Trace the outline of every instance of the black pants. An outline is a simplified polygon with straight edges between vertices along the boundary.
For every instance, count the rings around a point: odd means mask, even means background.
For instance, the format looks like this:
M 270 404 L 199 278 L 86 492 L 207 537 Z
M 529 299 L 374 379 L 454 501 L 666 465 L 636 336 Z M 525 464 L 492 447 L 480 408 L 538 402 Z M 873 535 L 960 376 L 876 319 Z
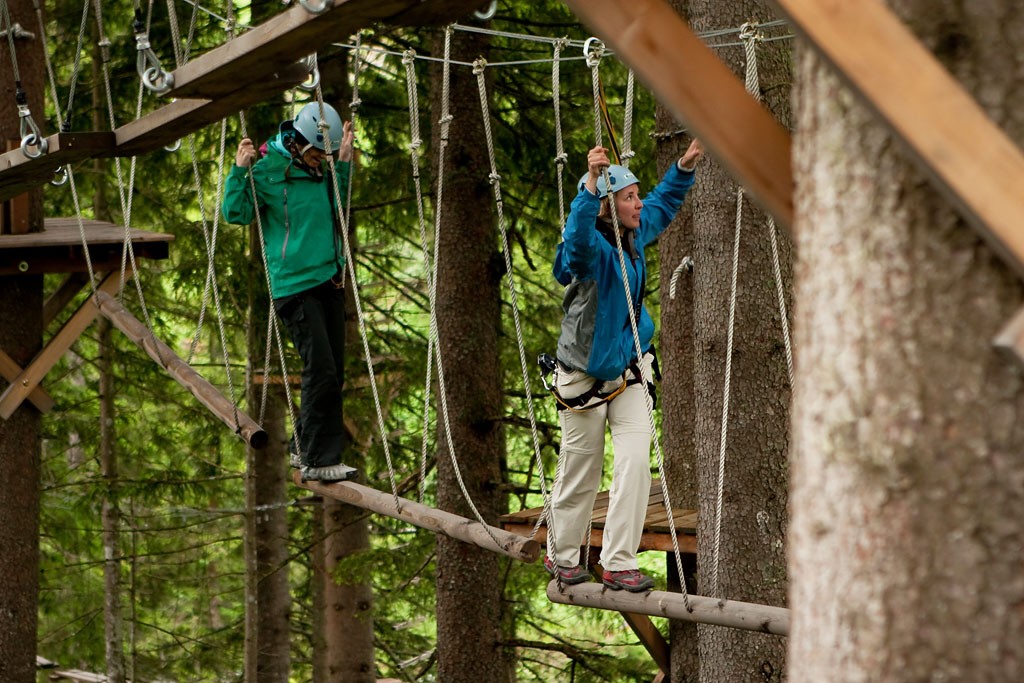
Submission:
M 329 466 L 340 463 L 345 443 L 343 420 L 342 388 L 344 380 L 344 353 L 345 329 L 344 290 L 335 288 L 329 281 L 304 292 L 274 300 L 274 305 L 279 318 L 283 321 L 303 363 L 299 423 L 296 427 L 303 463 L 313 467 Z

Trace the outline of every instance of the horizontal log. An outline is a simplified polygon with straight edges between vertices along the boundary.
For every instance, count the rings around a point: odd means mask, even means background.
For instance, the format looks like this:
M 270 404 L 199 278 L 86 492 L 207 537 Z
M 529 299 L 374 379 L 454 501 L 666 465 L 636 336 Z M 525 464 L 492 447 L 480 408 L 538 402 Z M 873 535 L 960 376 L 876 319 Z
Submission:
M 220 391 L 200 375 L 168 346 L 153 335 L 149 329 L 107 293 L 99 292 L 96 297 L 99 302 L 100 312 L 162 367 L 177 381 L 194 395 L 198 400 L 253 448 L 262 449 L 267 445 L 268 435 L 255 421 L 224 396 Z
M 784 608 L 690 595 L 688 599 L 692 612 L 687 610 L 681 593 L 654 591 L 643 593 L 633 593 L 609 590 L 599 583 L 588 583 L 571 586 L 559 586 L 557 581 L 552 580 L 547 587 L 547 597 L 555 603 L 656 616 L 685 621 L 723 626 L 778 635 L 789 635 L 789 610 Z
M 419 527 L 525 562 L 535 562 L 540 555 L 540 545 L 534 540 L 521 537 L 501 529 L 485 525 L 449 512 L 429 507 L 403 498 L 399 499 L 401 508 L 396 507 L 394 495 L 352 482 L 342 482 L 326 484 L 314 481 L 302 482 L 300 472 L 296 471 L 292 476 L 296 485 L 326 496 L 369 511 L 405 521 Z

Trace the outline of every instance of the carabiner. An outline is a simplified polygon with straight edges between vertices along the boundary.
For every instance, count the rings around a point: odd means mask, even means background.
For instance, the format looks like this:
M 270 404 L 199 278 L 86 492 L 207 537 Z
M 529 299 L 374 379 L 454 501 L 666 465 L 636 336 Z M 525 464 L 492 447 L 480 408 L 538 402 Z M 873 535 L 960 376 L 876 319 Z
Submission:
M 491 0 L 490 4 L 487 9 L 488 10 L 482 11 L 478 10 L 474 12 L 474 17 L 479 20 L 484 21 L 490 20 L 495 16 L 497 8 L 497 0 Z
M 62 186 L 68 182 L 69 178 L 68 170 L 66 166 L 59 166 L 54 172 L 54 177 L 50 182 L 50 184 L 56 187 Z

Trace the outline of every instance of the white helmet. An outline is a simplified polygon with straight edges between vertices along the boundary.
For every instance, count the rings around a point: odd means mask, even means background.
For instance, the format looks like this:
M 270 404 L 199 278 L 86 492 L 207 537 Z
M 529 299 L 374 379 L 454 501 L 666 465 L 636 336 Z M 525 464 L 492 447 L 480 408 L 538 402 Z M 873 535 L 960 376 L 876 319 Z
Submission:
M 320 127 L 321 110 L 319 102 L 309 102 L 301 109 L 292 121 L 286 122 L 282 126 L 282 131 L 291 126 L 311 147 L 325 151 L 324 134 Z M 338 113 L 331 105 L 323 103 L 323 120 L 327 125 L 327 131 L 330 137 L 330 147 L 333 152 L 337 152 L 341 142 L 343 131 L 343 123 Z
M 612 192 L 617 192 L 620 190 L 635 184 L 639 184 L 637 177 L 627 168 L 623 166 L 613 164 L 607 168 L 608 176 L 610 180 L 612 188 Z M 597 180 L 597 194 L 601 199 L 608 195 L 608 189 L 606 186 L 604 173 L 602 171 Z M 584 174 L 578 183 L 577 187 L 581 190 L 588 179 L 588 174 Z

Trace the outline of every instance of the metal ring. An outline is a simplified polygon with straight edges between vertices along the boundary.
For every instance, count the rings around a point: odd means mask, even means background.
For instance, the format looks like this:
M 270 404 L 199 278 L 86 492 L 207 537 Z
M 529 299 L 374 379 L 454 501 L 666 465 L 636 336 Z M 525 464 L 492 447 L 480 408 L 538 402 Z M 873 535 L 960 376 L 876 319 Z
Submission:
M 68 182 L 69 178 L 68 170 L 66 166 L 60 166 L 54 172 L 54 178 L 50 181 L 51 185 L 58 187 L 62 186 Z
M 309 12 L 313 14 L 320 14 L 330 9 L 333 5 L 333 0 L 321 0 L 321 2 L 318 6 L 309 0 L 298 0 L 300 5 Z
M 29 269 L 29 265 L 27 261 L 21 261 L 18 265 L 18 270 L 23 273 L 27 272 Z
M 482 21 L 486 21 L 491 19 L 495 16 L 497 8 L 497 0 L 492 0 L 486 11 L 480 11 L 478 10 L 474 12 L 474 17 Z
M 179 137 L 173 144 L 164 146 L 164 150 L 168 152 L 175 152 L 179 150 L 181 146 L 181 140 Z
M 145 86 L 151 91 L 157 94 L 164 94 L 168 92 L 173 88 L 174 80 L 173 74 L 165 71 L 158 67 L 148 67 L 142 75 L 142 79 Z
M 597 46 L 599 56 L 604 50 L 604 44 L 598 37 L 591 36 L 584 42 L 583 51 L 584 57 L 589 60 L 591 57 L 591 46 L 596 44 Z
M 21 151 L 27 158 L 32 159 L 38 158 L 44 155 L 48 152 L 48 141 L 35 133 L 30 133 L 22 138 L 20 145 Z M 30 152 L 31 147 L 36 149 Z
M 314 68 L 310 73 L 310 78 L 306 81 L 299 83 L 297 87 L 306 91 L 315 91 L 320 82 L 320 75 L 318 69 Z

